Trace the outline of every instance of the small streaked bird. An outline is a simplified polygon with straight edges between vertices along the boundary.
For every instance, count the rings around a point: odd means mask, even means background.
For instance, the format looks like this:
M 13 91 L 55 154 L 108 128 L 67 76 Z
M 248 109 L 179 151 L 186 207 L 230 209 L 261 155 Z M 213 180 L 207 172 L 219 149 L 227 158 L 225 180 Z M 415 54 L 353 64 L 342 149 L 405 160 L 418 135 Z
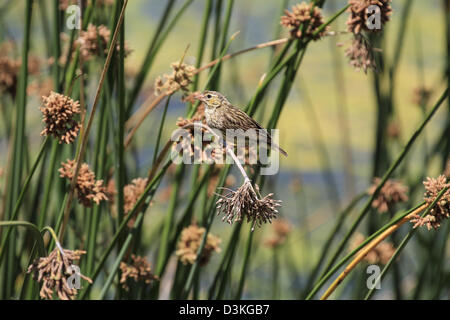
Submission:
M 235 129 L 233 130 L 241 129 L 244 131 L 251 129 L 255 129 L 258 135 L 262 135 L 263 139 L 267 141 L 268 145 L 273 149 L 279 150 L 285 157 L 288 154 L 280 147 L 273 142 L 269 133 L 258 123 L 244 112 L 241 110 L 233 106 L 227 99 L 227 98 L 220 93 L 215 91 L 206 91 L 200 94 L 196 94 L 194 98 L 199 100 L 205 104 L 205 116 L 207 125 L 213 129 L 217 129 L 225 133 L 227 129 Z

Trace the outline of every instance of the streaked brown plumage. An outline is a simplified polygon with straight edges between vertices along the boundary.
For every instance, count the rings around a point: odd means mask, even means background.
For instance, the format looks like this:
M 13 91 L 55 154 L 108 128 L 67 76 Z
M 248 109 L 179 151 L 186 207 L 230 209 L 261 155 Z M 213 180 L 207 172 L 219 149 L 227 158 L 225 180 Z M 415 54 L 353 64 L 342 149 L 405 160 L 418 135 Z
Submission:
M 272 142 L 272 139 L 269 133 L 257 122 L 241 110 L 233 106 L 221 93 L 214 91 L 205 91 L 204 93 L 196 95 L 195 98 L 203 102 L 205 106 L 205 115 L 207 126 L 220 130 L 224 133 L 228 129 L 235 129 L 233 130 L 241 129 L 244 131 L 251 129 L 255 129 L 257 133 L 262 135 L 267 141 L 268 145 L 272 148 L 280 151 L 285 157 L 288 154 L 279 146 Z

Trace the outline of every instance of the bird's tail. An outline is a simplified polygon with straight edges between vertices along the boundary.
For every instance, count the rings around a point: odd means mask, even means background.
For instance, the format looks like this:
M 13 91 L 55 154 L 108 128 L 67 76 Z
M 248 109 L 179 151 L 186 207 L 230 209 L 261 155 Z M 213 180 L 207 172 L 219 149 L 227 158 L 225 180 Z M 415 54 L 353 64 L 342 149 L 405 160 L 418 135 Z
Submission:
M 288 156 L 287 152 L 284 150 L 278 145 L 272 142 L 271 143 L 271 148 L 277 150 L 286 157 Z

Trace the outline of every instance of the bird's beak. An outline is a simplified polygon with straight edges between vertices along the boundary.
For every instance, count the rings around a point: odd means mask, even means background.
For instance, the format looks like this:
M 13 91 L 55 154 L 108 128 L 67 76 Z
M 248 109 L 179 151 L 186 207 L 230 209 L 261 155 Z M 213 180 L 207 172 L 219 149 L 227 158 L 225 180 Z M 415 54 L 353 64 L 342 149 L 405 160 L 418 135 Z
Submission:
M 198 100 L 203 101 L 205 98 L 203 94 L 201 93 L 197 93 L 193 95 L 193 98 Z

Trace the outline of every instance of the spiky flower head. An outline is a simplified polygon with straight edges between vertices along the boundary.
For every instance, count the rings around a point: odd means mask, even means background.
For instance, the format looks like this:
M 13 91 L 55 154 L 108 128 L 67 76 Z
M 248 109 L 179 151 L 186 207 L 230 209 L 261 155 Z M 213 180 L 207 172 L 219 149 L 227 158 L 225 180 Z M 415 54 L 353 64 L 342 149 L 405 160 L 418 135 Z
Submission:
M 265 243 L 264 243 L 267 247 L 274 248 L 275 248 L 285 243 L 286 239 L 288 235 L 291 231 L 292 229 L 292 225 L 285 219 L 277 219 L 272 223 L 273 233 L 273 234 L 270 238 L 266 239 Z
M 394 204 L 407 201 L 408 199 L 407 192 L 408 194 L 408 187 L 401 182 L 393 179 L 389 179 L 385 183 L 372 203 L 372 207 L 377 209 L 381 213 L 389 211 L 393 206 Z M 381 179 L 379 178 L 375 178 L 372 185 L 368 190 L 368 194 L 373 194 L 380 183 Z
M 436 178 L 432 178 L 428 177 L 423 183 L 425 187 L 424 201 L 425 201 L 427 205 L 431 205 L 435 200 L 441 191 L 447 188 L 446 192 L 443 195 L 425 217 L 421 217 L 417 215 L 410 221 L 414 224 L 414 228 L 421 226 L 426 225 L 429 231 L 432 228 L 436 229 L 440 227 L 443 220 L 450 218 L 450 188 L 450 183 L 448 183 L 446 175 L 441 175 Z
M 222 220 L 231 224 L 235 222 L 239 222 L 246 218 L 248 222 L 252 222 L 254 230 L 254 226 L 260 226 L 264 223 L 270 222 L 278 216 L 278 212 L 277 207 L 281 206 L 281 201 L 272 199 L 272 193 L 262 198 L 259 196 L 259 188 L 256 184 L 254 189 L 253 187 L 250 181 L 246 180 L 242 186 L 236 191 L 228 189 L 228 193 L 221 195 L 217 203 L 218 214 L 223 213 L 224 215 Z
M 106 189 L 103 185 L 103 180 L 96 180 L 94 172 L 90 170 L 89 165 L 85 163 L 83 163 L 80 168 L 75 186 L 75 190 L 78 198 L 79 203 L 86 207 L 92 207 L 94 201 L 98 205 L 103 200 L 107 201 L 108 199 L 106 195 Z M 61 163 L 62 166 L 59 170 L 61 178 L 67 178 L 70 182 L 73 178 L 76 165 L 75 160 L 68 159 L 66 163 Z
M 176 254 L 180 260 L 184 264 L 193 264 L 197 259 L 197 253 L 199 249 L 205 232 L 205 228 L 196 226 L 196 224 L 192 224 L 184 229 L 183 230 L 179 241 L 177 245 L 177 249 Z M 208 232 L 206 242 L 200 256 L 199 261 L 199 265 L 202 266 L 206 265 L 209 261 L 213 252 L 219 252 L 221 251 L 219 246 L 221 242 L 220 238 Z
M 42 97 L 43 105 L 40 109 L 43 115 L 43 122 L 45 123 L 45 127 L 41 134 L 46 136 L 51 135 L 58 139 L 60 143 L 70 144 L 75 140 L 78 135 L 79 130 L 81 126 L 80 122 L 76 118 L 81 112 L 79 102 L 74 100 L 67 96 L 51 91 L 49 95 Z
M 369 69 L 376 71 L 377 67 L 375 59 L 374 51 L 371 45 L 365 37 L 361 35 L 355 35 L 350 46 L 346 49 L 345 53 L 348 59 L 351 66 L 358 70 L 362 69 L 366 74 Z
M 349 0 L 348 2 L 350 5 L 349 9 L 350 15 L 347 21 L 348 31 L 358 35 L 361 31 L 374 32 L 379 32 L 387 21 L 389 21 L 390 17 L 392 13 L 392 9 L 390 4 L 391 0 Z M 377 12 L 379 12 L 379 16 L 380 28 L 372 27 L 373 23 L 376 19 Z M 376 11 L 369 10 L 373 8 Z
M 121 275 L 120 282 L 124 290 L 129 291 L 130 287 L 129 287 L 131 279 L 136 283 L 140 282 L 147 285 L 154 281 L 160 279 L 152 273 L 151 270 L 151 266 L 149 262 L 143 257 L 132 254 L 131 257 L 132 263 L 128 264 L 122 261 L 120 264 Z
M 92 284 L 92 280 L 78 272 L 76 266 L 74 266 L 74 261 L 79 261 L 82 255 L 86 253 L 85 251 L 77 250 L 73 251 L 64 249 L 62 251 L 57 247 L 46 257 L 42 257 L 35 259 L 28 269 L 27 273 L 32 273 L 33 279 L 43 284 L 40 291 L 40 297 L 43 299 L 53 299 L 54 290 L 60 300 L 71 300 L 75 298 L 78 292 L 79 287 L 75 286 L 74 280 L 72 276 L 76 273 L 81 278 Z
M 189 91 L 188 86 L 192 83 L 195 73 L 196 69 L 194 66 L 188 65 L 180 61 L 178 61 L 171 64 L 171 67 L 173 71 L 171 74 L 164 74 L 163 77 L 159 76 L 155 81 L 155 94 L 159 95 L 162 93 L 170 94 L 175 92 L 181 89 L 186 96 Z
M 305 39 L 310 38 L 313 40 L 317 40 L 324 36 L 329 27 L 327 27 L 318 33 L 313 35 L 324 22 L 321 10 L 319 7 L 315 6 L 313 2 L 307 3 L 303 2 L 292 7 L 292 12 L 285 10 L 285 15 L 281 17 L 281 25 L 285 27 L 290 29 L 290 33 L 291 37 L 301 39 Z

